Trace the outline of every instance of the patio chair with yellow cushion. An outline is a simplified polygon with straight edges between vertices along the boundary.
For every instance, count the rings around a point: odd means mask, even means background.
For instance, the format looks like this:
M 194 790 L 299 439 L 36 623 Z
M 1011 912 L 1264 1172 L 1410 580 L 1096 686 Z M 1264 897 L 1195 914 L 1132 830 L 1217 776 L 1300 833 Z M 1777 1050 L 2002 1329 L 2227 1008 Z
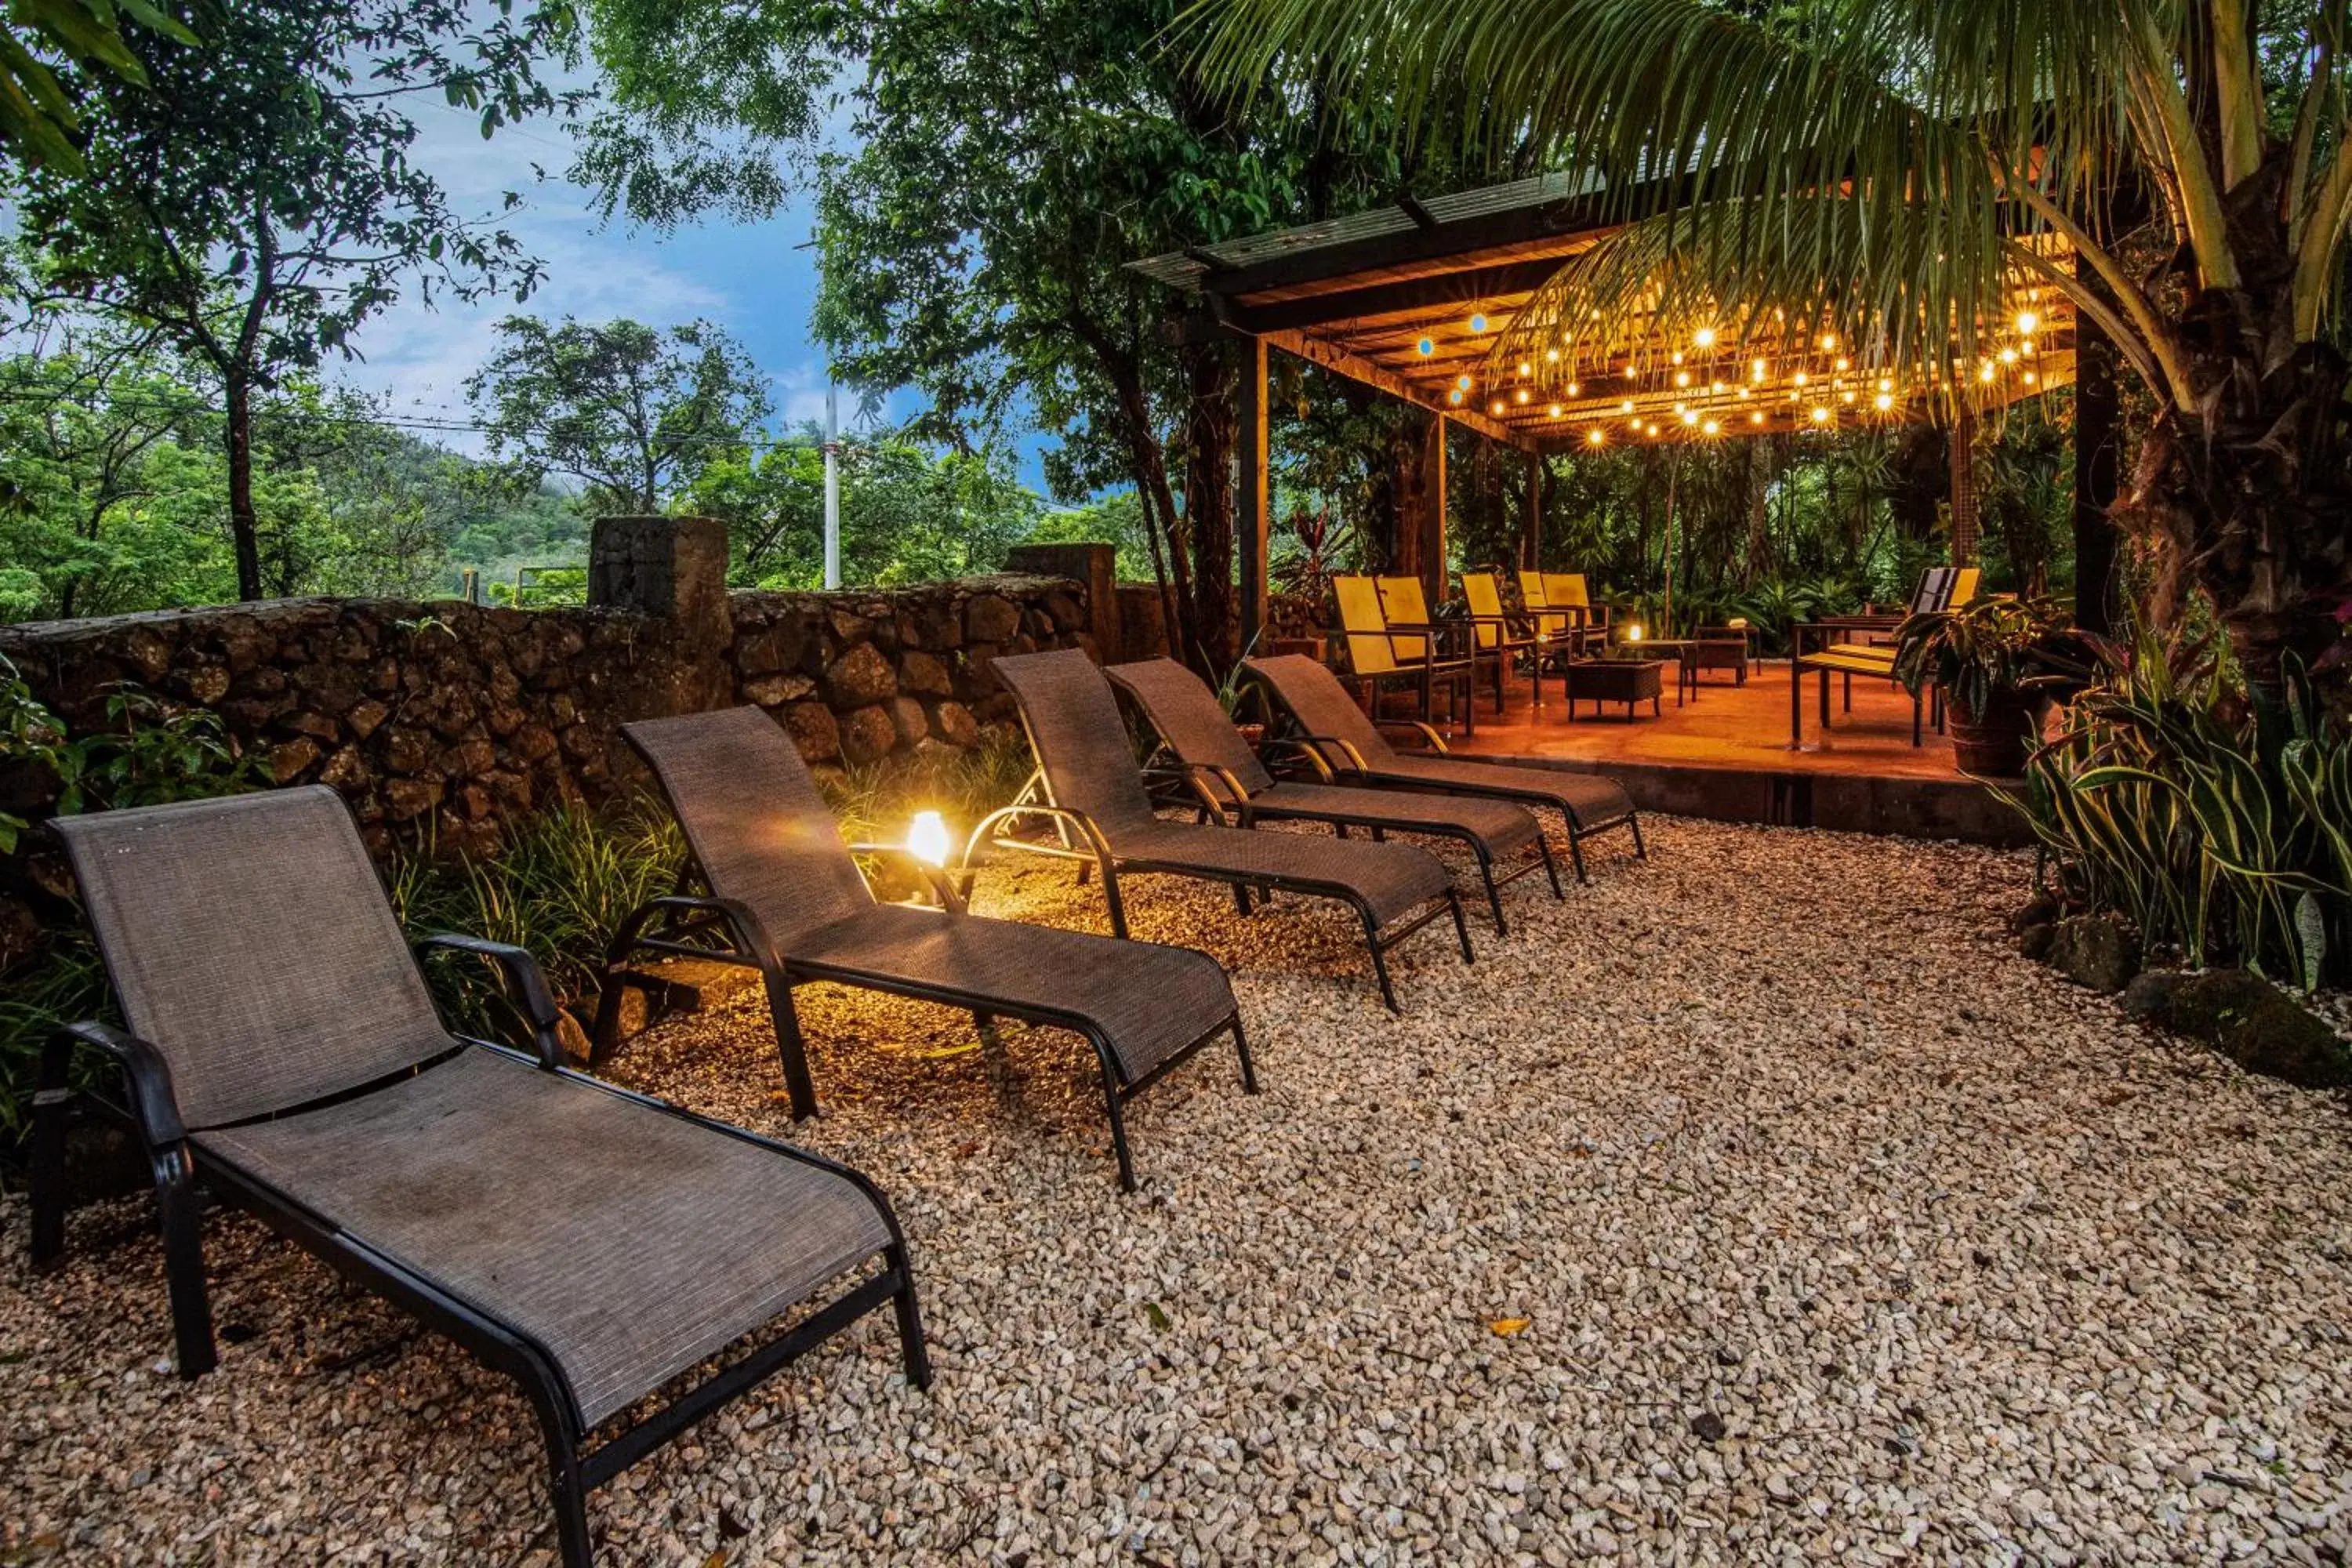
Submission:
M 1472 724 L 1470 693 L 1472 668 L 1467 658 L 1430 658 L 1433 640 L 1428 632 L 1392 632 L 1378 579 L 1363 575 L 1338 575 L 1331 581 L 1352 675 L 1368 688 L 1370 705 L 1377 710 L 1381 689 L 1405 685 L 1417 693 L 1421 720 L 1428 721 L 1433 718 L 1434 689 L 1441 683 L 1447 687 L 1449 703 L 1468 730 Z
M 1494 682 L 1500 709 L 1507 668 L 1524 657 L 1530 680 L 1532 705 L 1542 706 L 1542 664 L 1549 654 L 1568 649 L 1568 637 L 1553 638 L 1542 633 L 1532 615 L 1509 613 L 1505 603 L 1499 573 L 1465 571 L 1461 578 L 1475 645 L 1481 656 L 1494 661 Z
M 1545 584 L 1547 606 L 1553 610 L 1568 612 L 1575 622 L 1588 630 L 1600 633 L 1605 638 L 1612 623 L 1611 607 L 1591 600 L 1585 574 L 1548 573 L 1542 574 Z
M 1503 705 L 1500 654 L 1487 655 L 1475 637 L 1475 626 L 1461 618 L 1440 623 L 1431 613 L 1420 577 L 1391 574 L 1376 578 L 1384 616 L 1391 633 L 1399 635 L 1400 650 L 1410 648 L 1442 670 L 1457 660 L 1469 669 L 1469 686 L 1475 688 L 1480 663 L 1493 664 L 1497 671 L 1494 683 L 1498 712 Z M 1471 731 L 1467 703 L 1463 710 L 1465 734 Z
M 1546 574 L 1538 571 L 1520 570 L 1517 574 L 1522 597 L 1537 634 L 1558 641 L 1573 630 L 1575 618 L 1564 611 L 1554 610 L 1549 604 L 1546 584 Z

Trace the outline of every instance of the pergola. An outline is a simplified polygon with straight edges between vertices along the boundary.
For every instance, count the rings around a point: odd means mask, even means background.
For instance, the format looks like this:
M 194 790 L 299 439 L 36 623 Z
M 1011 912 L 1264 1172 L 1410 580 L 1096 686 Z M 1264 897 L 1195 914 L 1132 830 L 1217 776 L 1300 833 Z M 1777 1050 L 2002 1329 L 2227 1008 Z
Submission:
M 1268 541 L 1267 353 L 1276 348 L 1433 413 L 1420 558 L 1442 592 L 1445 555 L 1444 431 L 1448 420 L 1528 455 L 1528 552 L 1539 535 L 1541 493 L 1536 457 L 1621 445 L 1714 440 L 1953 420 L 1955 550 L 1973 552 L 1976 514 L 1967 460 L 1975 407 L 2005 403 L 2078 381 L 2077 555 L 2084 585 L 2105 584 L 2113 549 L 2104 510 L 2114 493 L 2112 354 L 2053 288 L 2020 278 L 2005 321 L 1990 324 L 1976 353 L 1896 374 L 1829 332 L 1761 351 L 1704 328 L 1676 342 L 1645 318 L 1580 333 L 1528 315 L 1540 285 L 1612 231 L 1594 175 L 1551 174 L 1438 197 L 1400 196 L 1392 206 L 1130 262 L 1131 268 L 1192 297 L 1187 331 L 1239 337 L 1251 350 L 1243 382 L 1239 515 L 1243 637 L 1253 637 L 1265 621 Z M 2042 250 L 2049 267 L 2071 266 L 2061 242 Z

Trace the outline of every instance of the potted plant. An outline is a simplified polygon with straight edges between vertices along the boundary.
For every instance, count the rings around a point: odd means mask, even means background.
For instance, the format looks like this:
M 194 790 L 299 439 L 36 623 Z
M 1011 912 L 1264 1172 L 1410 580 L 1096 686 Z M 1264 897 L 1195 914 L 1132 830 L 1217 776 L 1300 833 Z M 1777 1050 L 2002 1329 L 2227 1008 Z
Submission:
M 1965 773 L 2013 778 L 2023 771 L 2028 742 L 2037 738 L 2047 706 L 2067 688 L 2079 689 L 2095 662 L 2084 635 L 2071 629 L 2071 611 L 2045 598 L 1982 597 L 1955 609 L 1912 614 L 1897 630 L 1894 674 L 1916 697 L 1931 684 L 1941 689 L 1948 704 L 1957 766 Z

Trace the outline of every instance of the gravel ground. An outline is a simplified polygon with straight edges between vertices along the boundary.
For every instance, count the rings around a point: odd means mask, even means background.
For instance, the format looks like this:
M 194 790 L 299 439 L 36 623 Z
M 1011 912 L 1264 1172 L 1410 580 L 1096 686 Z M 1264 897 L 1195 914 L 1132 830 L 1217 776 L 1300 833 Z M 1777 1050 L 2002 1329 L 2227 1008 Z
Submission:
M 1465 969 L 1435 931 L 1397 954 L 1406 1016 L 1391 1021 L 1343 920 L 1291 901 L 1244 921 L 1222 895 L 1168 883 L 1136 889 L 1137 935 L 1204 945 L 1235 971 L 1267 1092 L 1241 1096 L 1230 1052 L 1213 1047 L 1130 1109 L 1144 1192 L 1118 1195 L 1089 1065 L 1072 1037 L 1018 1030 L 982 1051 L 961 1016 L 814 988 L 803 997 L 828 1115 L 793 1135 L 879 1178 L 913 1237 L 939 1378 L 927 1396 L 902 1384 L 885 1313 L 704 1426 L 593 1503 L 605 1563 L 1545 1563 L 1609 1554 L 1672 1561 L 2341 1562 L 2352 1545 L 2352 1127 L 2344 1100 L 2246 1078 L 2207 1052 L 2146 1035 L 2009 948 L 1999 929 L 2027 879 L 2021 858 L 1959 847 L 1662 821 L 1644 865 L 1612 843 L 1564 908 L 1529 881 L 1512 889 L 1517 931 Z M 0 1563 L 548 1563 L 536 1430 L 506 1384 L 238 1216 L 209 1221 L 224 1367 L 194 1385 L 167 1376 L 160 1271 L 137 1205 L 86 1212 L 62 1273 L 31 1279 L 11 1198 L 0 1283 Z M 767 1026 L 749 1001 L 645 1036 L 616 1069 L 633 1083 L 761 1129 L 786 1129 Z M 982 910 L 1100 928 L 1100 904 L 1046 869 L 990 873 Z

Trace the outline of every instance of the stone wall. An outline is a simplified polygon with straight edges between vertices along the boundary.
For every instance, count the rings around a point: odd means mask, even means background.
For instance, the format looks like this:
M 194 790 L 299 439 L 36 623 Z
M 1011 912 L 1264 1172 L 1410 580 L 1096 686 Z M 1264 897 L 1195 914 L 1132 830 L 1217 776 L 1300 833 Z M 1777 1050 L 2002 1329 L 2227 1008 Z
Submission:
M 379 851 L 397 835 L 458 850 L 488 847 L 500 818 L 569 799 L 597 805 L 644 776 L 616 727 L 633 720 L 752 701 L 776 714 L 812 764 L 875 763 L 929 749 L 971 746 L 1014 711 L 987 665 L 996 654 L 1089 645 L 1083 588 L 1065 579 L 996 576 L 886 592 L 725 595 L 722 614 L 667 616 L 610 607 L 520 611 L 450 602 L 299 600 L 0 628 L 0 649 L 77 734 L 108 728 L 107 702 L 124 681 L 216 715 L 239 747 L 260 754 L 277 784 L 326 783 L 344 794 Z M 0 809 L 38 817 L 53 800 L 55 780 L 24 769 L 0 775 Z M 26 873 L 0 867 L 0 895 Z

